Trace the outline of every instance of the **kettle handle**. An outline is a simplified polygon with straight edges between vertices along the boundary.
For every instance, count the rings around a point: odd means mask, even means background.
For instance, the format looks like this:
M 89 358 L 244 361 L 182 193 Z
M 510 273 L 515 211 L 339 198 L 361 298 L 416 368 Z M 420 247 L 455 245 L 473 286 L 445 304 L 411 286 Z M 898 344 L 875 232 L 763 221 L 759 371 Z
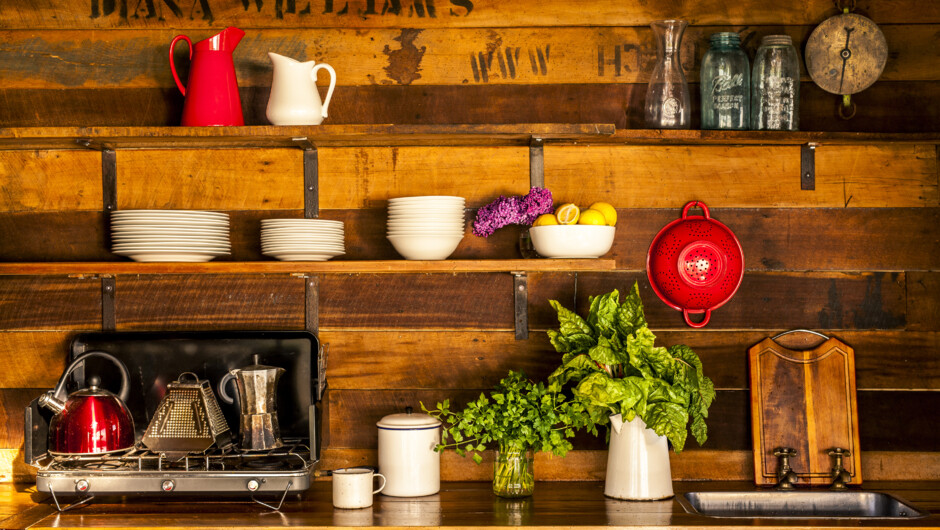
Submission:
M 192 59 L 193 52 L 191 40 L 186 35 L 178 35 L 172 40 L 169 52 L 169 58 L 172 74 L 180 92 L 181 92 L 184 97 L 186 94 L 186 87 L 183 85 L 178 76 L 174 61 L 174 56 L 173 52 L 176 44 L 181 40 L 185 40 L 188 45 L 189 56 L 190 62 Z
M 235 377 L 231 372 L 225 374 L 218 384 L 218 391 L 220 399 L 224 402 L 228 404 L 234 404 L 234 399 L 227 393 L 226 389 L 227 383 Z
M 67 369 L 60 379 L 52 394 L 58 400 L 64 402 L 67 398 L 65 388 L 69 375 L 89 357 L 102 357 L 111 361 L 119 368 L 121 375 L 121 388 L 118 394 L 118 398 L 123 402 L 126 402 L 129 396 L 129 373 L 124 363 L 111 354 L 101 351 L 92 351 L 83 354 L 76 358 Z
M 326 118 L 328 113 L 328 108 L 336 83 L 336 74 L 333 68 L 329 65 L 325 63 L 318 63 L 311 71 L 311 77 L 315 87 L 316 83 L 318 70 L 323 69 L 327 70 L 330 75 L 330 82 L 327 94 L 322 105 L 321 113 L 323 118 Z

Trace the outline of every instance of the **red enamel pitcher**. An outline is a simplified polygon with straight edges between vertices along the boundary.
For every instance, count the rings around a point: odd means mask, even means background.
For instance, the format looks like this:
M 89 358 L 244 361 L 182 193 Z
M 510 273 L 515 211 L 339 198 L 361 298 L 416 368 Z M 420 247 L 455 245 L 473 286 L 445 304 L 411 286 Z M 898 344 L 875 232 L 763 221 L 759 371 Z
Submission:
M 179 89 L 185 97 L 181 126 L 242 126 L 244 122 L 233 60 L 233 51 L 246 32 L 234 27 L 229 27 L 216 35 L 193 45 L 186 35 L 178 35 L 173 39 L 169 52 L 171 71 Z M 178 76 L 173 57 L 174 46 L 181 40 L 185 40 L 189 47 L 189 56 L 191 63 L 187 86 L 183 85 Z

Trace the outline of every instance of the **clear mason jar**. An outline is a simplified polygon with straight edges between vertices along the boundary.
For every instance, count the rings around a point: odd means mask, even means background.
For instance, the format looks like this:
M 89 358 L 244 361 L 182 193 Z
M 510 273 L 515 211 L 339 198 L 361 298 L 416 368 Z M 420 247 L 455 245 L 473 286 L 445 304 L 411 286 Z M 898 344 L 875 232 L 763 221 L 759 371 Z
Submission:
M 750 69 L 747 54 L 741 49 L 739 34 L 732 32 L 721 32 L 710 35 L 710 47 L 703 58 L 700 70 L 701 116 L 701 129 L 731 129 L 741 130 L 749 128 L 750 90 Z
M 755 57 L 751 79 L 751 128 L 755 130 L 798 130 L 799 122 L 799 98 L 800 68 L 799 57 L 788 35 L 770 35 L 763 38 Z
M 534 490 L 534 461 L 532 449 L 520 449 L 515 447 L 501 446 L 496 453 L 494 465 L 493 492 L 498 496 L 508 498 L 516 498 L 530 496 Z

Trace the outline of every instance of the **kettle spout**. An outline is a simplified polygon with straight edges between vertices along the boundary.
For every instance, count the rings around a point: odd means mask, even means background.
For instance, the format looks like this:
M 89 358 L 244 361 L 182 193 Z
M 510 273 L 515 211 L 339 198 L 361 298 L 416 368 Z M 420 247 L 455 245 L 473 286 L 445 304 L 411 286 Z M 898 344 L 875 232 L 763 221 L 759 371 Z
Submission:
M 58 414 L 65 408 L 65 403 L 55 397 L 53 391 L 49 391 L 39 397 L 38 404 L 51 410 Z
M 213 48 L 222 51 L 232 51 L 236 48 L 240 41 L 245 35 L 244 31 L 235 27 L 227 27 L 217 35 L 209 39 L 211 41 L 215 41 Z

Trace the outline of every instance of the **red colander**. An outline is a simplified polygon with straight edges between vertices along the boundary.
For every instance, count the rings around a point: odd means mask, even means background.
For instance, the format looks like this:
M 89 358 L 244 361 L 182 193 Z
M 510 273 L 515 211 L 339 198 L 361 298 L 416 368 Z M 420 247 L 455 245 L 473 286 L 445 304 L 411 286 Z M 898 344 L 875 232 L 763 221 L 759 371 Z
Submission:
M 653 289 L 662 301 L 671 307 L 682 312 L 686 323 L 691 327 L 700 328 L 705 326 L 710 319 L 711 311 L 725 304 L 737 291 L 743 278 L 744 266 L 743 252 L 739 241 L 730 229 L 720 222 L 711 218 L 707 206 L 699 201 L 691 201 L 684 206 L 681 217 L 666 225 L 655 237 L 650 246 L 647 259 L 647 273 Z M 692 207 L 701 207 L 704 217 L 687 215 Z M 688 315 L 702 313 L 705 317 L 699 322 L 693 322 Z

